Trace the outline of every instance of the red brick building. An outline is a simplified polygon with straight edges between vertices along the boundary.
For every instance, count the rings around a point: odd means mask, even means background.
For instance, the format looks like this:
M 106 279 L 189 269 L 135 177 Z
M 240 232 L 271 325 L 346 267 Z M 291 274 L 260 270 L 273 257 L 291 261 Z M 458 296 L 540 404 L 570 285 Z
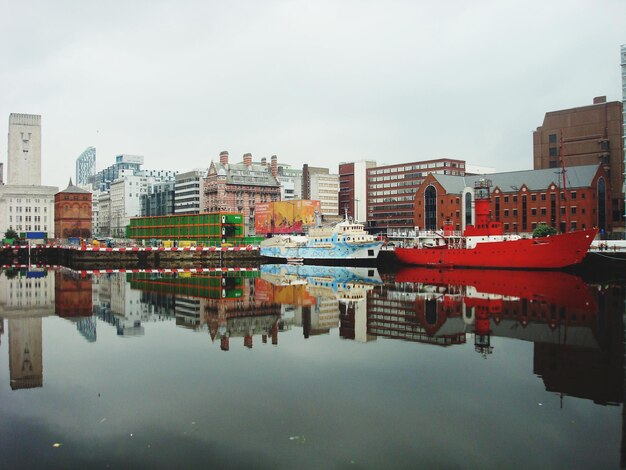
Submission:
M 567 168 L 582 165 L 595 165 L 600 164 L 604 167 L 612 194 L 607 215 L 616 230 L 624 230 L 623 215 L 624 211 L 623 177 L 624 171 L 623 122 L 623 105 L 620 101 L 607 102 L 605 96 L 594 98 L 592 105 L 545 113 L 543 124 L 533 133 L 533 149 L 534 169 L 561 168 L 561 154 L 563 154 L 564 163 Z
M 92 236 L 92 194 L 88 191 L 74 185 L 70 179 L 68 187 L 64 190 L 55 194 L 54 199 L 55 211 L 54 215 L 55 233 L 58 238 L 78 237 L 89 238 Z
M 449 222 L 457 231 L 474 222 L 472 209 L 474 196 L 473 189 L 475 182 L 481 179 L 489 179 L 491 183 L 491 216 L 493 220 L 502 222 L 505 232 L 515 233 L 524 232 L 531 233 L 538 224 L 546 224 L 564 231 L 597 227 L 609 233 L 613 228 L 610 210 L 611 193 L 607 175 L 602 165 L 589 165 L 568 168 L 566 172 L 566 191 L 562 189 L 561 175 L 552 169 L 522 171 L 471 176 L 458 176 L 430 174 L 415 194 L 414 207 L 414 225 L 423 229 L 439 229 Z
M 224 151 L 220 153 L 220 163 L 211 162 L 207 176 L 204 180 L 201 202 L 201 212 L 209 212 L 222 211 L 239 212 L 243 214 L 246 234 L 250 233 L 254 227 L 254 215 L 256 203 L 280 201 L 280 183 L 277 178 L 277 156 L 271 156 L 271 162 L 268 166 L 264 158 L 265 164 L 253 164 L 251 154 L 244 154 L 242 163 L 230 164 L 228 152 Z

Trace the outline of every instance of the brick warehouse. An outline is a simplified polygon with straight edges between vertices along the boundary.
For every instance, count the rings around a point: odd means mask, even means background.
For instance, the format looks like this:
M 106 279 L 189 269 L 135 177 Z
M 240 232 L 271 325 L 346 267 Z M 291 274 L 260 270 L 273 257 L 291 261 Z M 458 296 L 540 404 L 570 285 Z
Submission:
M 563 154 L 565 167 L 570 168 L 576 166 L 601 164 L 605 169 L 612 195 L 608 215 L 615 230 L 624 231 L 623 215 L 624 211 L 623 177 L 624 172 L 623 121 L 623 104 L 617 101 L 607 102 L 605 96 L 594 98 L 593 104 L 569 109 L 554 111 L 546 113 L 542 124 L 533 134 L 533 151 L 534 169 L 561 168 L 561 153 Z
M 597 227 L 606 232 L 612 231 L 612 219 L 609 212 L 611 195 L 608 177 L 602 165 L 587 165 L 569 168 L 566 172 L 566 191 L 562 190 L 560 181 L 561 175 L 552 169 L 522 171 L 472 176 L 458 176 L 430 174 L 415 194 L 414 207 L 414 224 L 421 229 L 438 229 L 449 223 L 458 231 L 473 223 L 472 205 L 474 184 L 481 179 L 489 179 L 491 183 L 491 219 L 502 222 L 506 232 L 532 232 L 537 225 L 544 223 L 563 231 Z

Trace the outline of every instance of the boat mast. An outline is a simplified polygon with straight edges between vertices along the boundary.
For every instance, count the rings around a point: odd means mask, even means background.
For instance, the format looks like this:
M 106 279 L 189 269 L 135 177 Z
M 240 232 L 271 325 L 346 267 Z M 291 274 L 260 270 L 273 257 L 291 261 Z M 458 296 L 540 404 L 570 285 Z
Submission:
M 561 128 L 560 135 L 560 152 L 561 174 L 562 182 L 561 180 L 563 195 L 563 202 L 565 211 L 565 215 L 564 219 L 565 223 L 565 228 L 564 232 L 568 231 L 569 222 L 569 218 L 567 204 L 567 197 L 566 174 L 564 146 L 563 132 Z M 559 199 L 561 199 L 561 194 L 559 194 Z M 559 207 L 561 205 L 559 202 Z

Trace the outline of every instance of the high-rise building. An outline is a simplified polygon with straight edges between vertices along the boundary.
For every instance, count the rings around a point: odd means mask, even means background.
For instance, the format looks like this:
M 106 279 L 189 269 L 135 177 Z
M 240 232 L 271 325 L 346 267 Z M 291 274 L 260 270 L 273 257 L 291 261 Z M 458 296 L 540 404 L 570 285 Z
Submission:
M 339 216 L 339 200 L 338 196 L 339 190 L 339 178 L 338 174 L 332 174 L 328 168 L 312 167 L 304 163 L 302 173 L 302 199 L 320 200 L 320 211 L 323 216 Z
M 141 172 L 141 166 L 144 162 L 144 157 L 135 155 L 122 154 L 117 156 L 114 164 L 102 170 L 95 175 L 93 185 L 94 189 L 102 191 L 108 191 L 112 182 L 118 179 L 121 171 L 129 169 L 132 174 L 137 175 Z M 125 173 L 129 175 L 128 171 Z
M 542 123 L 533 134 L 533 147 L 534 169 L 559 169 L 564 166 L 567 174 L 568 168 L 575 166 L 602 164 L 607 174 L 612 196 L 610 203 L 608 216 L 615 231 L 624 231 L 624 195 L 623 191 L 624 171 L 623 106 L 619 101 L 607 102 L 606 97 L 595 97 L 592 105 L 547 112 Z
M 48 238 L 54 238 L 54 194 L 58 192 L 58 187 L 41 186 L 41 116 L 25 114 L 11 114 L 9 120 L 8 149 L 8 173 L 7 184 L 0 186 L 0 236 L 4 235 L 7 229 L 12 229 L 18 232 L 45 232 Z
M 175 179 L 174 198 L 174 213 L 179 214 L 197 214 L 203 212 L 202 203 L 202 192 L 203 180 L 207 174 L 207 170 L 195 169 L 191 171 L 177 174 Z
M 342 163 L 339 164 L 339 211 L 341 216 L 345 213 L 356 221 L 366 221 L 367 187 L 367 169 L 376 167 L 376 161 L 356 161 L 358 162 Z
M 95 147 L 88 147 L 76 160 L 76 182 L 77 186 L 87 185 L 88 183 L 93 182 L 93 179 L 96 173 L 96 151 Z
M 161 216 L 174 214 L 175 206 L 175 181 L 166 181 L 164 182 L 156 182 L 149 188 L 147 193 L 141 195 L 141 216 L 145 217 L 150 216 Z
M 8 149 L 8 169 L 7 184 L 12 185 L 41 185 L 41 115 L 20 114 L 12 113 L 9 118 Z
M 465 176 L 465 161 L 447 158 L 437 159 L 375 167 L 366 169 L 367 175 L 367 225 L 376 233 L 384 232 L 390 228 L 397 229 L 412 229 L 414 225 L 414 202 L 415 194 L 421 186 L 428 174 L 436 174 L 456 176 Z

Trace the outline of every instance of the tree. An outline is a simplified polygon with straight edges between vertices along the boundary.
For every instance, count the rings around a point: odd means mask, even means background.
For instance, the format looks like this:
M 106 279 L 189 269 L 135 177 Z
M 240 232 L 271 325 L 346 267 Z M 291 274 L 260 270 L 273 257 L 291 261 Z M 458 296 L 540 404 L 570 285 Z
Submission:
M 533 233 L 533 237 L 535 238 L 548 236 L 557 234 L 557 230 L 553 227 L 549 226 L 545 224 L 540 224 L 534 229 Z
M 19 237 L 18 233 L 14 230 L 10 228 L 6 230 L 4 237 L 6 239 L 15 239 L 19 238 Z

